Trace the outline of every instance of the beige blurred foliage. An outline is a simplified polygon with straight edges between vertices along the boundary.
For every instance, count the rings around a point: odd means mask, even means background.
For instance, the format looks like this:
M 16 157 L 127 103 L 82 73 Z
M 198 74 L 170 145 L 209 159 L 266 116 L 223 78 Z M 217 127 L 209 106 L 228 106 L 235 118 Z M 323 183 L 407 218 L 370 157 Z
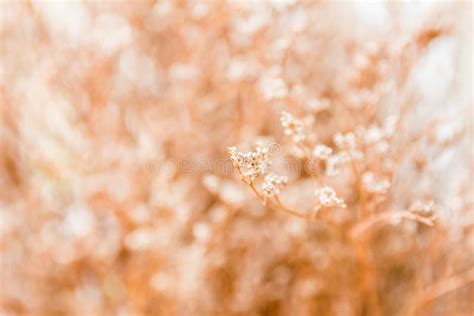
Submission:
M 61 1 L 1 1 L 0 6 L 0 81 L 1 86 L 0 185 L 1 315 L 437 315 L 471 315 L 473 310 L 474 276 L 472 38 L 472 6 L 471 2 L 273 1 Z M 272 156 L 246 153 L 269 143 Z M 267 158 L 280 176 L 267 174 Z M 226 152 L 230 146 L 237 146 L 233 152 L 234 168 Z

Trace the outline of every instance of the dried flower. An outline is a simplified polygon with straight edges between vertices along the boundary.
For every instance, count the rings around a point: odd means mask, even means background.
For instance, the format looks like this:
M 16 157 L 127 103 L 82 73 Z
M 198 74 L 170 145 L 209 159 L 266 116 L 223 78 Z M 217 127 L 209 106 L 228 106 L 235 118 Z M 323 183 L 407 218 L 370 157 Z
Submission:
M 311 98 L 313 99 L 309 99 L 305 104 L 305 108 L 309 111 L 315 113 L 317 113 L 326 110 L 330 108 L 330 102 L 326 99 L 325 99 Z
M 280 122 L 281 120 L 281 125 L 284 129 L 284 131 L 285 135 L 290 136 L 291 136 L 293 141 L 297 143 L 298 143 L 302 141 L 307 137 L 304 133 L 304 128 L 303 123 L 301 120 L 294 118 L 294 117 L 291 113 L 284 111 L 281 113 Z
M 390 181 L 388 181 L 388 179 L 382 177 L 378 177 L 372 172 L 365 172 L 362 176 L 362 183 L 367 192 L 374 193 L 380 193 L 378 194 L 386 193 L 390 187 Z
M 382 128 L 378 126 L 374 125 L 369 126 L 368 128 L 360 127 L 357 130 L 357 135 L 360 140 L 365 146 L 369 146 L 373 148 L 376 152 L 380 154 L 384 154 L 388 151 L 389 147 L 388 140 L 393 134 L 393 125 L 396 120 L 392 119 L 388 120 Z
M 202 182 L 206 189 L 207 189 L 214 194 L 218 192 L 221 181 L 220 178 L 214 175 L 205 175 L 202 180 Z
M 395 314 L 401 305 L 406 314 L 434 316 L 441 308 L 451 315 L 467 314 L 474 271 L 469 268 L 474 247 L 471 114 L 472 100 L 469 47 L 465 45 L 472 19 L 469 2 L 423 7 L 421 14 L 398 14 L 420 5 L 346 5 L 343 15 L 331 2 L 286 0 L 240 1 L 159 0 L 104 6 L 98 2 L 69 2 L 60 8 L 46 1 L 22 1 L 2 3 L 2 51 L 0 61 L 5 102 L 0 102 L 1 151 L 0 244 L 2 274 L 0 315 L 96 315 L 265 314 L 372 315 Z M 275 123 L 267 120 L 285 108 L 280 135 L 285 129 L 285 146 L 275 145 Z M 229 162 L 218 155 L 230 139 L 236 142 L 229 150 Z M 414 202 L 413 197 L 439 201 L 444 208 L 435 210 L 433 201 Z M 443 223 L 434 226 L 432 215 L 443 214 Z M 414 258 L 421 259 L 423 269 L 412 269 Z M 256 141 L 252 148 L 239 147 L 241 142 Z M 241 181 L 229 177 L 229 165 Z M 350 28 L 353 19 L 365 22 Z M 353 18 L 334 21 L 334 16 Z M 46 261 L 53 269 L 43 268 Z
M 257 146 L 256 151 L 252 152 L 244 153 L 237 151 L 236 147 L 228 147 L 228 151 L 231 160 L 236 168 L 238 169 L 242 176 L 251 182 L 257 177 L 266 173 L 271 163 L 267 147 Z
M 433 215 L 435 210 L 435 205 L 434 201 L 430 200 L 428 201 L 417 201 L 411 204 L 409 210 L 412 212 L 420 215 L 429 216 Z
M 156 235 L 153 229 L 144 227 L 135 230 L 127 234 L 124 241 L 127 248 L 133 251 L 140 251 L 148 249 L 153 246 L 153 240 Z
M 318 144 L 320 145 L 316 145 L 312 153 L 315 158 L 322 160 L 326 160 L 329 158 L 333 151 L 331 148 L 322 144 Z
M 436 210 L 434 201 L 430 200 L 426 201 L 417 201 L 412 204 L 409 208 L 410 212 L 411 212 L 418 215 L 428 219 L 434 222 L 437 218 L 435 214 L 435 210 Z
M 356 140 L 355 135 L 351 132 L 344 134 L 340 133 L 336 133 L 333 138 L 334 141 L 337 147 L 342 150 L 352 150 L 356 148 Z
M 362 153 L 358 150 L 357 143 L 357 139 L 354 133 L 350 132 L 349 132 L 345 134 L 340 133 L 336 133 L 333 138 L 334 141 L 337 147 L 341 150 L 347 153 L 348 157 L 352 159 L 360 159 L 363 157 Z
M 237 149 L 235 146 L 227 147 L 229 156 L 235 167 L 240 167 L 243 163 L 244 161 L 243 154 L 237 151 Z
M 318 199 L 321 205 L 327 207 L 341 207 L 345 208 L 346 206 L 342 198 L 337 197 L 335 190 L 331 187 L 329 186 L 325 186 L 316 190 L 316 196 Z
M 274 66 L 267 70 L 265 74 L 262 77 L 259 82 L 259 87 L 262 94 L 265 100 L 269 100 L 276 99 L 284 97 L 288 94 L 288 89 L 287 85 L 285 81 L 282 77 L 282 70 L 280 66 Z
M 371 145 L 380 142 L 384 137 L 384 135 L 383 130 L 378 127 L 374 125 L 373 125 L 363 131 L 363 135 L 362 135 L 364 143 L 368 145 Z
M 331 177 L 335 176 L 339 174 L 339 169 L 343 164 L 347 163 L 350 159 L 349 155 L 345 152 L 340 152 L 335 155 L 332 155 L 328 157 L 326 167 L 326 175 Z
M 269 197 L 271 197 L 280 193 L 280 189 L 284 187 L 287 183 L 287 177 L 285 176 L 280 176 L 273 174 L 270 174 L 266 175 L 265 179 L 262 185 L 262 189 L 264 196 Z

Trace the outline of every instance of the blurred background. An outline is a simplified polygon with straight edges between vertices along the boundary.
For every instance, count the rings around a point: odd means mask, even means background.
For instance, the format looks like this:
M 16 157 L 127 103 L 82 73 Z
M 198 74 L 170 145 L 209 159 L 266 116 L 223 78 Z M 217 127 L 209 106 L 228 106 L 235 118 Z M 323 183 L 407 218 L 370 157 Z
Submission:
M 1 95 L 0 184 L 1 315 L 408 315 L 408 310 L 419 315 L 472 315 L 474 248 L 472 118 L 472 2 L 273 1 L 162 1 L 1 1 L 0 6 L 0 91 Z M 388 116 L 408 113 L 396 131 L 394 158 L 413 143 L 416 148 L 390 168 L 391 193 L 384 193 L 383 204 L 405 209 L 418 200 L 434 201 L 442 233 L 409 224 L 385 228 L 370 246 L 379 309 L 376 313 L 360 285 L 363 266 L 357 260 L 357 255 L 342 237 L 328 235 L 321 225 L 266 208 L 239 179 L 227 157 L 227 146 L 249 148 L 258 140 L 279 142 L 283 155 L 300 162 L 304 159 L 284 137 L 278 116 L 283 109 L 302 117 L 319 141 L 332 146 L 331 135 L 382 121 Z M 331 183 L 347 200 L 348 208 L 328 215 L 344 229 L 353 224 L 358 204 L 350 177 L 344 173 Z M 308 175 L 300 170 L 282 171 L 291 178 L 284 197 L 291 205 L 310 205 L 314 195 Z

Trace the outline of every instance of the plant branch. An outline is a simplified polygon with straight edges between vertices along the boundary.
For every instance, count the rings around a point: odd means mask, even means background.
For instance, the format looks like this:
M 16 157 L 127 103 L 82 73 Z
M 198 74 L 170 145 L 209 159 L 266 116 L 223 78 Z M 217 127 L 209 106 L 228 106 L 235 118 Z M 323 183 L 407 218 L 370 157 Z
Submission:
M 371 228 L 378 224 L 389 224 L 391 221 L 399 219 L 409 219 L 423 224 L 428 226 L 432 226 L 436 223 L 431 219 L 418 215 L 408 211 L 399 211 L 397 212 L 387 212 L 371 216 L 365 220 L 355 225 L 352 229 L 350 233 L 351 236 L 357 239 L 364 236 Z

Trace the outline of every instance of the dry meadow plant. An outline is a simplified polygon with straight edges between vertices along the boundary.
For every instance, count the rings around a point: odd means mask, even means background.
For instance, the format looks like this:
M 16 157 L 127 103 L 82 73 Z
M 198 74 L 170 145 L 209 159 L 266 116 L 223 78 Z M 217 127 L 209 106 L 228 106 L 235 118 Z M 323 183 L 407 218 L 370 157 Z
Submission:
M 231 0 L 227 1 L 3 1 L 0 5 L 0 273 L 0 316 L 84 316 L 199 315 L 457 316 L 474 315 L 474 184 L 472 68 L 472 4 L 468 2 L 278 1 Z

